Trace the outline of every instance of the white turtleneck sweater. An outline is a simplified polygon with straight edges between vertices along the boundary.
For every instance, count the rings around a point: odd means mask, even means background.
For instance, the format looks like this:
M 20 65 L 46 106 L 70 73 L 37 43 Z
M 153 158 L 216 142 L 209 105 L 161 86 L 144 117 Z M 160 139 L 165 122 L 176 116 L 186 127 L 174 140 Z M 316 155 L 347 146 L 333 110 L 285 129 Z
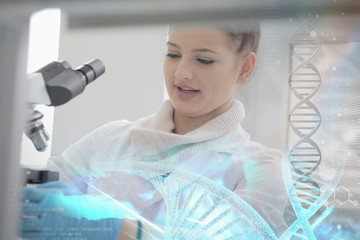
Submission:
M 249 136 L 242 128 L 240 124 L 244 116 L 244 109 L 241 102 L 234 100 L 230 109 L 196 129 L 183 135 L 174 134 L 173 109 L 170 101 L 165 101 L 160 107 L 157 113 L 134 122 L 124 121 L 117 121 L 109 123 L 95 130 L 67 149 L 63 154 L 61 160 L 63 174 L 71 178 L 76 186 L 86 192 L 86 182 L 119 200 L 130 202 L 141 215 L 153 222 L 161 223 L 159 212 L 165 209 L 162 193 L 155 187 L 163 181 L 171 182 L 177 180 L 172 178 L 174 171 L 187 171 L 223 185 L 246 201 L 268 221 L 272 227 L 271 219 L 268 215 L 269 208 L 274 209 L 278 218 L 282 213 L 287 200 L 287 195 L 285 191 L 281 171 L 282 154 L 278 151 L 268 148 L 258 143 L 251 141 Z M 150 167 L 138 176 L 131 170 L 131 163 L 144 163 Z M 88 192 L 97 192 L 91 187 L 87 187 Z

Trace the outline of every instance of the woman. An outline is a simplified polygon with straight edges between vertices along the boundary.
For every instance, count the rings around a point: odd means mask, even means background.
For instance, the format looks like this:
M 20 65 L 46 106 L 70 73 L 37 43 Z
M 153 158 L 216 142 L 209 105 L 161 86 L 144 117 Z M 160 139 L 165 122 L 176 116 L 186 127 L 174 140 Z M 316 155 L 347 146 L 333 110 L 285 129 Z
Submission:
M 281 168 L 281 154 L 277 151 L 265 147 L 260 144 L 250 141 L 248 134 L 242 129 L 240 123 L 244 116 L 243 104 L 234 98 L 239 86 L 248 82 L 254 71 L 259 38 L 259 24 L 254 24 L 245 32 L 234 32 L 211 27 L 187 27 L 172 26 L 169 31 L 166 57 L 164 63 L 164 73 L 167 91 L 170 99 L 162 104 L 157 113 L 134 122 L 122 121 L 111 122 L 91 133 L 65 151 L 59 163 L 63 172 L 71 178 L 71 182 L 76 188 L 85 193 L 105 192 L 118 201 L 129 202 L 138 214 L 151 222 L 161 226 L 169 224 L 169 213 L 172 208 L 189 204 L 193 192 L 184 190 L 190 185 L 195 183 L 196 189 L 220 182 L 223 188 L 234 193 L 253 207 L 269 224 L 277 234 L 282 225 L 278 219 L 274 225 L 268 211 L 274 209 L 272 215 L 280 216 L 284 208 L 286 194 L 282 185 Z M 121 218 L 117 219 L 113 216 L 97 221 L 73 223 L 80 225 L 111 226 L 112 231 L 108 232 L 112 239 L 134 237 L 140 238 L 144 233 L 136 227 L 149 224 L 145 221 L 134 222 L 126 220 L 124 224 Z M 28 200 L 37 204 L 45 202 L 46 194 L 36 197 L 39 189 L 27 191 Z M 181 190 L 185 197 L 177 197 L 169 189 Z M 40 187 L 41 190 L 54 191 L 54 185 Z M 65 195 L 71 195 L 66 188 L 58 190 Z M 185 179 L 201 176 L 200 182 Z M 183 219 L 179 227 L 188 228 Z M 176 209 L 177 214 L 184 207 Z M 177 203 L 172 203 L 173 199 L 178 199 Z

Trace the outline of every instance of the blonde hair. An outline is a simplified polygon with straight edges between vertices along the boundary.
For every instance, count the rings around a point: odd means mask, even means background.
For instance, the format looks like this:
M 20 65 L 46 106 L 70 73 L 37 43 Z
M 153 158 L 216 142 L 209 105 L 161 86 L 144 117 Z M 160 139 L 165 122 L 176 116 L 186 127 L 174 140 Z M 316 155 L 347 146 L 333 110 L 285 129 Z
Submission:
M 245 31 L 226 31 L 234 42 L 237 44 L 239 44 L 237 50 L 238 53 L 248 52 L 252 52 L 257 53 L 259 45 L 260 33 L 260 25 L 259 21 L 253 20 L 255 21 L 251 21 L 249 28 Z

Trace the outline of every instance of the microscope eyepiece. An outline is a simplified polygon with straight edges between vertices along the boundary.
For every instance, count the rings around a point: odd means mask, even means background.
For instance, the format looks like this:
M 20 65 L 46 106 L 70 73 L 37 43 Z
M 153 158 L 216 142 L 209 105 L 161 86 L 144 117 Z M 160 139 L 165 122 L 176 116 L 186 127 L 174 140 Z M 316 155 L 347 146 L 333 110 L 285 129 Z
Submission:
M 86 85 L 92 82 L 100 76 L 105 72 L 105 66 L 102 61 L 98 59 L 94 59 L 87 62 L 76 69 L 72 69 L 70 65 L 67 61 L 52 62 L 39 70 L 37 72 L 42 74 L 45 84 L 47 92 L 51 102 L 50 106 L 58 106 L 64 104 L 84 91 Z
M 105 65 L 98 59 L 94 59 L 90 61 L 85 63 L 76 69 L 75 70 L 82 73 L 85 76 L 86 80 L 86 84 L 89 84 L 105 72 Z
M 88 84 L 93 81 L 105 72 L 105 65 L 98 59 L 94 59 L 87 62 L 76 69 L 75 70 L 83 74 L 85 77 L 86 84 Z

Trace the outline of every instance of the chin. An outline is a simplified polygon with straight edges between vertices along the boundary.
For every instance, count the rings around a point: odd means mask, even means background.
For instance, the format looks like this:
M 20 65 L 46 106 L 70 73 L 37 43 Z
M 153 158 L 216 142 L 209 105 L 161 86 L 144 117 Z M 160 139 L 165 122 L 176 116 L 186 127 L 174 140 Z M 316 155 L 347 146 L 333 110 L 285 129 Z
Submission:
M 192 115 L 192 114 L 197 111 L 193 108 L 195 107 L 193 103 L 188 103 L 180 101 L 172 101 L 173 106 L 176 111 L 185 115 Z

